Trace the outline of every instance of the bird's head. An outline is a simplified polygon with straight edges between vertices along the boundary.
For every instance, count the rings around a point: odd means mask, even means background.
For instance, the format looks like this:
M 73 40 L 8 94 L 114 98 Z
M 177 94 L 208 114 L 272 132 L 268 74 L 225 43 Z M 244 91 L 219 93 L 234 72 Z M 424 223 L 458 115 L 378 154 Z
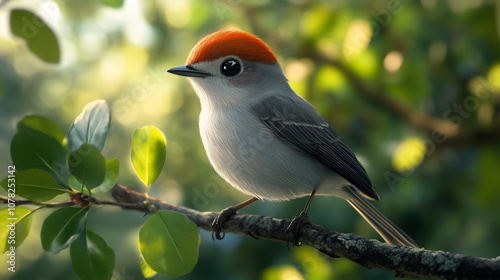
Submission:
M 241 102 L 248 103 L 260 96 L 272 93 L 283 88 L 283 82 L 288 87 L 287 81 L 283 73 L 276 57 L 268 45 L 256 36 L 246 32 L 235 30 L 223 30 L 208 35 L 197 43 L 190 52 L 186 61 L 186 65 L 172 68 L 168 72 L 178 75 L 188 77 L 199 97 L 203 107 L 208 106 L 222 107 L 239 105 Z

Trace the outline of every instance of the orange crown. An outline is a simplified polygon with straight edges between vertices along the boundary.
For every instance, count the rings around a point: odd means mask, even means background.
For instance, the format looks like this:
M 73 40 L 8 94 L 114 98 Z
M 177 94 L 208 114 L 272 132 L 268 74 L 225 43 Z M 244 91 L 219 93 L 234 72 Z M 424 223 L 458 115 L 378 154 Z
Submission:
M 235 55 L 245 60 L 251 60 L 258 61 L 269 64 L 273 64 L 277 62 L 277 58 L 272 51 L 269 46 L 256 36 L 246 32 L 235 30 L 221 30 L 208 35 L 198 42 L 191 51 L 187 59 L 186 64 L 193 64 L 204 61 L 209 61 L 229 55 Z

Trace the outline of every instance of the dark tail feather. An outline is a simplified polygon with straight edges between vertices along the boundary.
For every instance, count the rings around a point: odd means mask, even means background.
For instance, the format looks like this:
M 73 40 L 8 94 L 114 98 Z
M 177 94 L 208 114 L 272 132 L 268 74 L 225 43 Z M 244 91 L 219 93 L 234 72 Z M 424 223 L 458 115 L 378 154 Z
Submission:
M 377 209 L 360 194 L 357 190 L 352 187 L 347 187 L 346 190 L 352 194 L 352 198 L 347 199 L 347 202 L 370 224 L 382 237 L 387 243 L 394 245 L 404 245 L 419 248 L 415 241 L 404 232 L 386 217 Z

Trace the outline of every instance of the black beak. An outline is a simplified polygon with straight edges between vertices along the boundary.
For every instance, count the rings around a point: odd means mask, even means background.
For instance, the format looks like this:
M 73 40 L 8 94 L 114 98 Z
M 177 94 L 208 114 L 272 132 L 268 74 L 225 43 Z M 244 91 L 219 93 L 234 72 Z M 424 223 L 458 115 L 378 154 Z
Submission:
M 184 65 L 186 66 L 179 66 L 169 69 L 168 72 L 177 75 L 189 77 L 199 77 L 203 78 L 209 76 L 211 76 L 211 74 L 200 71 L 193 68 L 193 67 L 189 65 Z

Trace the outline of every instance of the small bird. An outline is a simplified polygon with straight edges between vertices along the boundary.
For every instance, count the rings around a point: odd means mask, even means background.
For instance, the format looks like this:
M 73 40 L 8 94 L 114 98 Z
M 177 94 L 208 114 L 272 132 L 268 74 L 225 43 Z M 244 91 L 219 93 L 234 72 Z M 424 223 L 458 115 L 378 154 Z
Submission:
M 305 209 L 290 224 L 287 230 L 296 238 L 300 225 L 309 222 L 307 213 L 314 195 L 335 196 L 344 199 L 390 244 L 419 247 L 412 239 L 387 218 L 367 200 L 380 200 L 364 168 L 353 153 L 324 118 L 316 111 L 314 107 L 291 89 L 276 57 L 268 45 L 256 36 L 240 30 L 222 30 L 208 35 L 197 43 L 190 52 L 185 65 L 168 69 L 170 73 L 187 77 L 199 97 L 202 107 L 199 120 L 201 138 L 210 162 L 218 174 L 234 187 L 252 198 L 240 204 L 224 209 L 213 223 L 214 232 L 217 239 L 223 239 L 222 226 L 236 211 L 257 200 L 270 201 L 282 201 L 309 196 Z

